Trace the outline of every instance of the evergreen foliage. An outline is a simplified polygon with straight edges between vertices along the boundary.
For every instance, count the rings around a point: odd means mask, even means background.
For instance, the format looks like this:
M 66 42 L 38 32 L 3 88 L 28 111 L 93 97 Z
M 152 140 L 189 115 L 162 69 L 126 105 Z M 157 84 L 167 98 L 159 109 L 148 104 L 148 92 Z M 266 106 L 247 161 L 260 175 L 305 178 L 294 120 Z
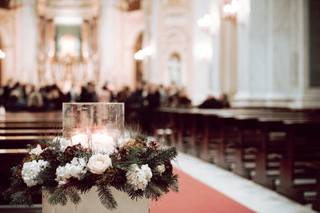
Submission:
M 23 163 L 29 162 L 35 160 L 42 160 L 48 162 L 48 166 L 40 172 L 37 178 L 37 185 L 28 187 L 22 177 L 22 165 L 12 168 L 11 187 L 4 193 L 8 199 L 10 199 L 12 204 L 26 204 L 31 205 L 36 194 L 45 193 L 48 197 L 49 203 L 53 205 L 66 205 L 69 201 L 75 204 L 81 203 L 81 198 L 80 194 L 84 194 L 90 191 L 95 186 L 101 203 L 108 209 L 115 209 L 118 205 L 112 194 L 111 187 L 128 194 L 133 199 L 148 198 L 146 199 L 157 200 L 163 195 L 170 191 L 178 191 L 178 177 L 173 172 L 171 161 L 177 156 L 177 150 L 173 147 L 161 147 L 156 141 L 150 141 L 144 136 L 138 133 L 131 133 L 131 139 L 123 146 L 117 147 L 115 152 L 110 155 L 112 162 L 112 167 L 108 168 L 104 173 L 98 175 L 90 172 L 89 170 L 79 178 L 69 178 L 67 182 L 60 185 L 56 179 L 56 169 L 68 163 L 75 157 L 89 159 L 93 154 L 90 150 L 77 145 L 67 147 L 64 151 L 60 151 L 59 140 L 50 141 L 41 144 L 41 148 L 43 148 L 43 152 L 39 155 L 30 154 L 25 158 Z M 136 190 L 128 182 L 126 175 L 130 168 L 134 163 L 140 167 L 143 165 L 148 165 L 152 172 L 152 176 L 144 190 L 140 189 Z M 156 167 L 162 164 L 166 170 L 159 172 Z

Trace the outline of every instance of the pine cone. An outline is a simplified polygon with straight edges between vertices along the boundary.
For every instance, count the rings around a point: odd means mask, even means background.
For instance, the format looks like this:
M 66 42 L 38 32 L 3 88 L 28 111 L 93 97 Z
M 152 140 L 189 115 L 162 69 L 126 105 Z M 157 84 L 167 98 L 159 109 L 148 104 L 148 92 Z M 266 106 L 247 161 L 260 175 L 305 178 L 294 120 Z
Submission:
M 49 149 L 45 149 L 41 154 L 41 156 L 42 158 L 47 160 L 49 161 L 53 161 L 57 159 L 57 154 L 55 150 Z
M 151 143 L 150 141 L 148 145 L 149 147 L 150 148 L 154 150 L 158 150 L 160 148 L 160 144 L 159 143 L 155 141 L 151 141 Z
M 82 151 L 82 148 L 80 144 L 77 145 L 73 146 L 71 146 L 67 147 L 64 152 L 64 157 L 70 161 L 75 157 L 76 153 L 80 151 L 81 149 Z

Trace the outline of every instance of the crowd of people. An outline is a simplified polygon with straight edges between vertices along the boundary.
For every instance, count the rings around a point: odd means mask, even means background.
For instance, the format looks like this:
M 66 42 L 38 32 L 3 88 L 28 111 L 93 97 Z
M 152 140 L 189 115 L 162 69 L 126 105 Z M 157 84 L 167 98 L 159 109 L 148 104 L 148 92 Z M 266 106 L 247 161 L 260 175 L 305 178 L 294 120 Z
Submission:
M 106 82 L 101 88 L 97 88 L 93 82 L 89 82 L 85 85 L 79 86 L 72 85 L 67 89 L 63 89 L 56 84 L 54 84 L 38 87 L 31 84 L 24 84 L 10 79 L 5 85 L 0 87 L 0 105 L 5 107 L 6 110 L 13 111 L 19 111 L 23 110 L 38 111 L 61 110 L 63 102 L 124 102 L 126 107 L 135 108 L 140 108 L 145 107 L 149 108 L 166 107 L 184 107 L 182 108 L 192 107 L 192 103 L 185 90 L 177 87 L 174 84 L 166 87 L 162 85 L 157 85 L 144 82 L 140 84 L 133 90 L 128 87 L 127 86 L 118 91 L 112 89 Z M 197 107 L 202 108 L 219 108 L 230 107 L 226 96 L 225 95 L 220 98 L 221 99 L 210 96 L 201 104 Z

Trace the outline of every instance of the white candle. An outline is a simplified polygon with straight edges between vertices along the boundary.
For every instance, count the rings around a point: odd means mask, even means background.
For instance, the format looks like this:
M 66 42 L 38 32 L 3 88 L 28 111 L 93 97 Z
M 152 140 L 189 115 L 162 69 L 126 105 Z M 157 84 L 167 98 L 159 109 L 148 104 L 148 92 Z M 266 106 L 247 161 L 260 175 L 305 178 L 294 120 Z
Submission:
M 89 146 L 88 135 L 84 133 L 78 133 L 76 134 L 71 137 L 71 141 L 72 145 L 82 144 L 80 145 L 85 148 L 89 148 Z
M 115 147 L 115 143 L 112 137 L 105 132 L 97 132 L 92 134 L 91 143 L 92 141 L 92 148 L 93 152 L 102 152 L 107 154 L 111 154 L 114 151 Z

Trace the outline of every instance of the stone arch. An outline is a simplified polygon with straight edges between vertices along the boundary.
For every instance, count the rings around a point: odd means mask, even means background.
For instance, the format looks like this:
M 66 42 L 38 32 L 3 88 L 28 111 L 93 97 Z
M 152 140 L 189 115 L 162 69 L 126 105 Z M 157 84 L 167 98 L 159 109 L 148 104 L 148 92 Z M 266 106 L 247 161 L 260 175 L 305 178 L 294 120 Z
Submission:
M 166 70 L 165 74 L 165 78 L 164 81 L 168 84 L 172 83 L 173 73 L 171 72 L 172 70 L 172 59 L 173 55 L 175 59 L 179 58 L 179 72 L 176 73 L 176 78 L 180 77 L 180 80 L 176 83 L 180 85 L 180 86 L 184 86 L 186 84 L 187 80 L 188 73 L 187 69 L 188 59 L 188 49 L 190 44 L 188 44 L 188 39 L 186 34 L 183 28 L 169 28 L 167 32 L 164 34 L 163 41 L 165 44 L 163 52 L 163 70 Z
M 180 86 L 182 85 L 182 73 L 181 67 L 182 69 L 181 57 L 180 53 L 174 51 L 169 55 L 169 59 L 167 61 L 168 77 L 169 75 L 169 82 L 177 85 Z

